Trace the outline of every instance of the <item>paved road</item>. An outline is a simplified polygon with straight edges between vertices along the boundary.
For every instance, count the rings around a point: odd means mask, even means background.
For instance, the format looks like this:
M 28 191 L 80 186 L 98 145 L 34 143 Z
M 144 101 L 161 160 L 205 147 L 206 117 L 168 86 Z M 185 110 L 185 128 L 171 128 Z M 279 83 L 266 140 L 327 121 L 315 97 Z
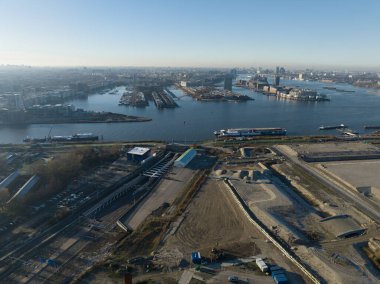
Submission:
M 297 155 L 297 153 L 288 146 L 283 145 L 279 145 L 274 147 L 275 149 L 294 163 L 298 165 L 304 169 L 308 173 L 314 177 L 320 182 L 326 186 L 332 189 L 343 197 L 349 202 L 353 204 L 361 211 L 378 223 L 380 223 L 380 212 L 379 208 L 374 208 L 364 197 L 349 190 L 343 188 L 339 186 L 335 183 L 326 178 L 322 173 L 315 169 L 305 162 L 300 160 Z

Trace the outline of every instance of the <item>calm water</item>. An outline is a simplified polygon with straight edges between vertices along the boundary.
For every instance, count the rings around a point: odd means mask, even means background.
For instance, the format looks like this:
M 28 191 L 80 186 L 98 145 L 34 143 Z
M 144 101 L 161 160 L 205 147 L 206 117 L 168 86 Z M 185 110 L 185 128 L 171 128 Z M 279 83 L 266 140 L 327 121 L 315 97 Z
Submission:
M 380 91 L 358 88 L 344 84 L 330 84 L 314 82 L 288 81 L 282 81 L 281 84 L 292 86 L 308 87 L 319 91 L 330 96 L 331 102 L 303 102 L 280 100 L 257 93 L 245 89 L 234 87 L 234 91 L 247 94 L 256 100 L 238 103 L 228 102 L 198 102 L 193 100 L 181 91 L 174 88 L 170 89 L 181 98 L 177 100 L 180 108 L 157 110 L 153 102 L 146 108 L 137 108 L 126 106 L 118 106 L 118 101 L 124 90 L 124 86 L 118 88 L 118 94 L 94 94 L 85 99 L 70 101 L 78 108 L 100 111 L 109 111 L 152 118 L 152 122 L 134 123 L 120 123 L 36 125 L 21 127 L 0 127 L 0 143 L 20 143 L 25 136 L 36 137 L 46 137 L 53 126 L 51 135 L 70 135 L 76 133 L 90 132 L 103 136 L 105 141 L 116 140 L 138 140 L 195 141 L 213 138 L 213 131 L 225 128 L 236 127 L 283 127 L 287 129 L 289 135 L 301 135 L 322 134 L 317 128 L 321 125 L 334 125 L 343 123 L 355 130 L 364 131 L 362 126 L 372 124 L 380 125 Z M 354 90 L 354 93 L 349 93 L 323 89 L 324 86 L 335 87 L 346 90 Z

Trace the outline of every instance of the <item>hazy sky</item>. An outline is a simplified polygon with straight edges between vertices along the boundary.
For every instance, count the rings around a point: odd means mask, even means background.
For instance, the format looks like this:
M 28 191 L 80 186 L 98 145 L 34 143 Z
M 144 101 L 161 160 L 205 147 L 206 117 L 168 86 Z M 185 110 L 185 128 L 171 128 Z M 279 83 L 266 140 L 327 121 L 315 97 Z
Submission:
M 367 67 L 380 70 L 380 0 L 227 0 L 36 0 L 0 0 L 0 64 L 17 64 L 51 66 L 57 65 L 94 66 L 102 65 L 115 66 L 215 66 L 219 67 L 244 66 L 271 66 L 275 65 L 294 66 L 342 66 Z

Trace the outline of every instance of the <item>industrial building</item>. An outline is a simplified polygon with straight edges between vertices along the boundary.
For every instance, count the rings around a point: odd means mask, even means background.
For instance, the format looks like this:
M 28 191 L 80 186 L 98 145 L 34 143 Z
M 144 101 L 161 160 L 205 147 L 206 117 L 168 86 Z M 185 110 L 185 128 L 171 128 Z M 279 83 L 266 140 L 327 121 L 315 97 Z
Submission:
M 197 154 L 196 150 L 191 148 L 184 152 L 179 158 L 175 160 L 174 165 L 174 166 L 179 167 L 186 167 L 189 163 L 196 155 Z
M 134 148 L 128 151 L 127 154 L 127 158 L 129 161 L 140 162 L 144 160 L 149 156 L 150 150 L 149 148 L 139 147 L 134 147 Z
M 335 215 L 337 216 L 328 217 L 321 220 L 319 221 L 323 224 L 324 228 L 338 238 L 348 238 L 354 236 L 360 235 L 364 233 L 366 229 L 363 228 L 359 226 L 354 219 L 350 218 L 352 217 L 348 215 Z

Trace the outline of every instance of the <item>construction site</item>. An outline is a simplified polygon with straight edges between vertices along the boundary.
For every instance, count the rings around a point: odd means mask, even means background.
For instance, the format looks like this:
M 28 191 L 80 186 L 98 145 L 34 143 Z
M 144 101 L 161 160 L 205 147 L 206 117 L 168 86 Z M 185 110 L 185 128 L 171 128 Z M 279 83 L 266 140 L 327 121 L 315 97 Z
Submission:
M 133 283 L 226 283 L 233 281 L 243 283 L 365 283 L 378 283 L 380 278 L 379 263 L 379 199 L 378 160 L 374 158 L 378 150 L 377 145 L 358 142 L 327 142 L 281 145 L 214 146 L 210 143 L 191 146 L 175 144 L 147 143 L 139 145 L 128 144 L 112 145 L 113 150 L 108 162 L 90 170 L 82 171 L 61 191 L 49 196 L 43 203 L 34 202 L 31 208 L 39 213 L 33 217 L 21 216 L 14 218 L 6 210 L 14 210 L 9 205 L 3 206 L 2 233 L 0 240 L 3 244 L 0 275 L 10 283 L 120 283 L 124 278 L 133 279 Z M 17 205 L 42 185 L 34 176 L 44 180 L 43 173 L 25 174 L 25 168 L 17 170 L 22 162 L 19 157 L 29 157 L 28 150 L 23 149 L 24 154 L 14 151 L 15 158 L 9 163 L 14 170 L 5 175 L 1 183 L 12 195 L 7 200 Z M 45 149 L 44 160 L 57 154 L 57 149 Z M 318 161 L 310 161 L 310 157 L 318 157 Z M 48 219 L 54 211 L 55 219 Z M 13 237 L 14 243 L 5 245 Z

